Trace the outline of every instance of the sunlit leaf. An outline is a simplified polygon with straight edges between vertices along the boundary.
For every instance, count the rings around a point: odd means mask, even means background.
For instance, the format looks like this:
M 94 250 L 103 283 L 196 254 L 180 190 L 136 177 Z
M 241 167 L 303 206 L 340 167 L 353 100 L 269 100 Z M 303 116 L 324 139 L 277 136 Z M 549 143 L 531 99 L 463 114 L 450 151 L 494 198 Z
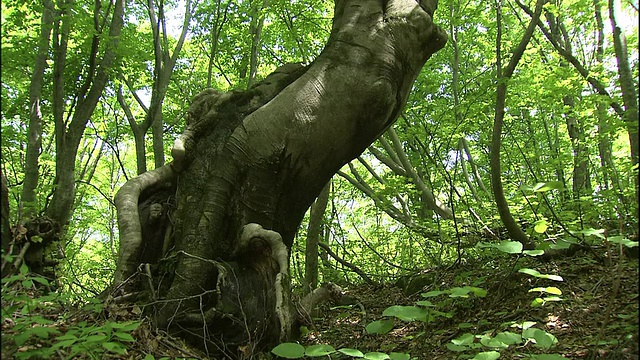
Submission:
M 364 355 L 364 358 L 370 360 L 384 360 L 389 359 L 389 355 L 379 352 L 369 352 Z
M 353 357 L 360 358 L 364 357 L 364 354 L 360 351 L 356 349 L 346 348 L 342 348 L 337 351 L 345 355 Z
M 548 181 L 550 182 L 541 183 L 537 183 L 537 184 L 533 186 L 533 191 L 536 192 L 545 192 L 551 190 L 559 190 L 563 189 L 564 186 L 562 182 L 556 181 Z
M 488 352 L 482 352 L 475 355 L 472 359 L 473 360 L 494 360 L 500 358 L 500 353 L 496 351 L 490 351 Z
M 538 233 L 543 233 L 547 230 L 548 226 L 547 221 L 543 219 L 539 220 L 534 223 L 534 231 Z
M 387 333 L 393 328 L 394 324 L 393 320 L 377 320 L 367 325 L 365 329 L 369 334 L 385 334 Z
M 296 359 L 301 358 L 305 356 L 305 349 L 302 345 L 295 343 L 282 343 L 277 346 L 271 350 L 272 353 L 278 356 L 289 359 Z
M 332 346 L 324 344 L 318 344 L 316 345 L 312 345 L 306 348 L 305 353 L 306 356 L 313 357 L 325 356 L 335 352 L 336 351 Z
M 393 316 L 405 321 L 416 321 L 414 320 L 426 321 L 426 317 L 428 313 L 428 310 L 420 307 L 412 306 L 403 306 L 395 305 L 389 307 L 385 309 L 382 315 L 385 316 Z
M 495 248 L 506 253 L 513 254 L 517 254 L 522 252 L 523 246 L 520 242 L 512 241 L 503 241 L 496 245 L 495 244 Z

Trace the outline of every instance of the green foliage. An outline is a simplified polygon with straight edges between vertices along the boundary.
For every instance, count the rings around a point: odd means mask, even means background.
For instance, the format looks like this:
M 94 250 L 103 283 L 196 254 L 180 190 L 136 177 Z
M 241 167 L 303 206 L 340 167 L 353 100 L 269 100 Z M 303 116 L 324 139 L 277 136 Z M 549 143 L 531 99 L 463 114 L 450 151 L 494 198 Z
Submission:
M 405 353 L 392 352 L 388 354 L 380 352 L 373 352 L 363 353 L 357 349 L 347 348 L 334 349 L 332 346 L 324 344 L 311 345 L 305 348 L 304 346 L 296 343 L 281 343 L 272 349 L 271 352 L 278 356 L 289 359 L 310 358 L 328 356 L 339 353 L 354 358 L 360 358 L 368 360 L 382 360 L 386 359 L 395 360 L 410 360 L 410 355 Z
M 81 321 L 71 326 L 62 321 L 66 316 L 64 309 L 72 306 L 69 298 L 53 292 L 46 295 L 33 295 L 34 283 L 48 285 L 47 279 L 37 276 L 30 276 L 27 267 L 23 265 L 17 275 L 2 278 L 3 293 L 2 304 L 2 322 L 7 325 L 3 330 L 3 349 L 12 352 L 17 359 L 48 358 L 63 354 L 69 359 L 79 355 L 89 356 L 93 358 L 101 358 L 109 354 L 126 355 L 128 344 L 136 341 L 132 333 L 141 325 L 140 321 L 115 322 L 108 320 L 102 323 L 97 322 L 90 324 L 86 321 Z M 95 300 L 85 308 L 99 314 L 103 308 L 100 301 Z

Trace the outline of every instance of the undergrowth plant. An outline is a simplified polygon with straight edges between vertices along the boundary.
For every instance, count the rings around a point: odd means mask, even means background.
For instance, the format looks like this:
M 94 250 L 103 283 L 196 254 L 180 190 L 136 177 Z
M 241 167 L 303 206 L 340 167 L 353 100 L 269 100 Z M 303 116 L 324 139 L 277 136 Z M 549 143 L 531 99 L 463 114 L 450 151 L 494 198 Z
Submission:
M 82 356 L 94 359 L 102 359 L 110 355 L 126 355 L 128 345 L 136 341 L 132 333 L 141 325 L 141 321 L 133 321 L 119 322 L 107 320 L 101 321 L 97 315 L 85 321 L 70 321 L 69 312 L 74 308 L 69 298 L 59 293 L 51 292 L 41 296 L 43 288 L 49 285 L 48 280 L 40 276 L 30 274 L 27 266 L 23 263 L 17 274 L 2 279 L 3 294 L 2 299 L 2 342 L 3 352 L 17 359 L 38 359 L 59 358 L 70 359 Z M 103 305 L 98 299 L 87 303 L 78 313 L 98 315 L 103 311 Z

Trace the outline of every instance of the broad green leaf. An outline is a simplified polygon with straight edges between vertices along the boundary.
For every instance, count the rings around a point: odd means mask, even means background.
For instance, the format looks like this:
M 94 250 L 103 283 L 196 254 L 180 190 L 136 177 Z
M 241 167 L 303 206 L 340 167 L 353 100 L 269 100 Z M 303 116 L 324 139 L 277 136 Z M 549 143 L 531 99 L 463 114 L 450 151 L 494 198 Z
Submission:
M 272 353 L 278 356 L 289 359 L 296 359 L 301 358 L 305 356 L 305 349 L 302 345 L 295 343 L 282 343 L 277 346 L 271 350 Z
M 574 233 L 581 233 L 588 236 L 595 236 L 603 239 L 606 237 L 604 236 L 605 230 L 603 229 L 598 229 L 588 228 L 581 231 L 577 231 Z
M 146 354 L 143 360 L 155 360 L 155 357 L 151 354 Z
M 124 341 L 134 342 L 135 340 L 135 338 L 131 335 L 129 333 L 121 332 L 117 331 L 119 332 L 115 332 L 114 334 L 119 340 Z
M 109 338 L 105 335 L 103 334 L 100 334 L 96 335 L 92 335 L 85 338 L 84 337 L 85 342 L 102 342 L 107 340 Z
M 538 287 L 536 288 L 531 289 L 527 292 L 536 292 L 534 291 L 541 292 L 545 292 L 551 294 L 557 295 L 561 295 L 562 293 L 562 291 L 556 287 Z
M 345 355 L 353 357 L 360 358 L 364 357 L 364 354 L 360 351 L 356 349 L 348 348 L 342 348 L 337 351 Z
M 70 346 L 77 342 L 77 339 L 68 339 L 70 340 L 65 340 L 57 342 L 54 345 L 53 343 L 52 349 L 65 348 Z
M 537 298 L 533 300 L 530 306 L 533 307 L 539 307 L 544 305 L 544 300 L 541 298 Z
M 427 300 L 423 300 L 421 301 L 417 301 L 416 304 L 425 307 L 435 307 L 435 305 L 429 301 Z
M 431 291 L 424 293 L 422 293 L 421 296 L 425 298 L 433 297 L 448 293 L 449 292 L 445 291 L 433 290 L 435 291 Z
M 124 326 L 122 328 L 123 331 L 130 332 L 137 329 L 141 324 L 141 322 L 137 321 L 133 321 L 135 322 L 131 322 L 123 323 Z
M 500 332 L 494 337 L 495 339 L 500 341 L 505 344 L 510 345 L 520 344 L 522 342 L 522 338 L 521 335 L 515 333 L 509 332 Z
M 612 236 L 607 239 L 609 242 L 623 245 L 627 247 L 633 247 L 638 246 L 638 241 L 632 241 L 627 238 L 623 236 Z
M 319 344 L 315 345 L 312 345 L 306 348 L 305 353 L 306 356 L 312 357 L 316 357 L 325 356 L 335 352 L 336 351 L 332 346 L 324 344 Z
M 384 360 L 389 359 L 389 355 L 379 352 L 369 352 L 364 355 L 364 358 L 370 360 Z
M 398 318 L 404 321 L 416 321 L 414 320 L 426 321 L 426 317 L 428 313 L 428 310 L 420 307 L 412 306 L 405 306 L 395 305 L 389 307 L 385 309 L 382 315 L 385 316 L 393 316 Z
M 500 358 L 500 353 L 496 351 L 490 351 L 488 352 L 482 352 L 475 355 L 472 359 L 473 360 L 494 360 Z
M 496 245 L 495 244 L 495 248 L 506 253 L 513 254 L 517 254 L 522 252 L 523 246 L 520 242 L 510 241 L 503 241 Z
M 563 185 L 562 182 L 556 181 L 548 181 L 550 182 L 542 183 L 537 183 L 537 184 L 533 186 L 533 191 L 536 192 L 543 192 L 551 190 L 559 190 L 563 189 Z
M 547 221 L 543 219 L 539 220 L 534 223 L 534 231 L 541 234 L 543 233 L 547 230 L 548 226 Z
M 392 360 L 410 360 L 410 354 L 405 353 L 391 352 L 389 355 L 389 359 Z
M 31 332 L 37 336 L 37 337 L 45 339 L 49 338 L 49 334 L 52 333 L 60 333 L 58 330 L 53 328 L 36 326 L 28 330 Z
M 550 275 L 542 274 L 536 270 L 528 268 L 522 268 L 517 271 L 536 277 L 553 280 L 556 281 L 563 281 L 563 277 L 556 275 Z
M 459 337 L 450 341 L 454 344 L 457 345 L 462 345 L 460 346 L 468 345 L 474 342 L 475 337 L 473 334 L 469 333 L 465 333 Z
M 469 350 L 469 347 L 464 346 L 460 345 L 453 344 L 451 343 L 447 343 L 446 346 L 450 351 L 459 352 Z
M 366 329 L 367 333 L 372 334 L 385 334 L 387 333 L 393 328 L 394 324 L 393 320 L 390 320 L 387 319 L 383 320 L 378 320 L 371 323 L 367 325 L 365 329 Z
M 488 336 L 483 336 L 480 340 L 481 344 L 487 347 L 494 348 L 508 348 L 508 345 L 499 340 L 495 338 L 492 338 Z
M 536 342 L 536 346 L 540 347 L 546 350 L 547 350 L 554 346 L 554 345 L 558 343 L 558 341 L 555 336 L 545 331 L 538 329 L 534 329 L 538 331 L 534 331 L 533 336 Z
M 17 346 L 22 346 L 29 338 L 31 334 L 30 332 L 24 331 L 25 332 L 17 333 L 14 337 L 14 342 L 15 342 Z
M 544 254 L 544 250 L 523 250 L 522 253 L 526 255 L 536 257 L 534 256 L 539 256 Z

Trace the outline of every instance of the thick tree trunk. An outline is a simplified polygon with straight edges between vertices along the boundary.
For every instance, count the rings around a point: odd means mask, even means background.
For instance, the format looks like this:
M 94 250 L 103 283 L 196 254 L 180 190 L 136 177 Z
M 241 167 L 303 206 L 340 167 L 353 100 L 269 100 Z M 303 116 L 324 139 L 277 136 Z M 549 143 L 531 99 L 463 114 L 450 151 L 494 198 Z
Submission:
M 405 104 L 413 83 L 426 60 L 445 44 L 447 35 L 431 21 L 436 2 L 408 0 L 373 1 L 365 0 L 337 0 L 331 34 L 325 49 L 310 66 L 286 64 L 245 92 L 220 93 L 210 89 L 196 96 L 189 110 L 186 130 L 174 145 L 172 163 L 125 184 L 116 197 L 121 246 L 115 280 L 124 290 L 142 262 L 158 263 L 156 287 L 148 294 L 160 300 L 154 310 L 156 324 L 193 341 L 211 353 L 233 358 L 241 345 L 270 345 L 291 336 L 295 313 L 289 299 L 288 278 L 288 251 L 305 212 L 331 177 L 340 167 L 360 154 L 396 120 Z M 169 238 L 158 232 L 158 221 L 172 227 Z

